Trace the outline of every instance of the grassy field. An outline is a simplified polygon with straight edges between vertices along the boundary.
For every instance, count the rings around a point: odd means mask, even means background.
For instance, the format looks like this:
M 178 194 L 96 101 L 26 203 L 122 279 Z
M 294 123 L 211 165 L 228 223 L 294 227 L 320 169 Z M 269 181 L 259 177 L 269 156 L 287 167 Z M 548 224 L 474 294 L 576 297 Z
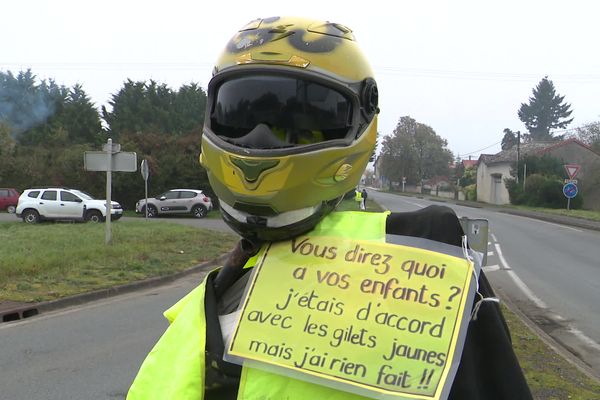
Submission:
M 202 262 L 213 259 L 231 249 L 237 240 L 235 235 L 199 229 L 172 223 L 149 223 L 141 221 L 119 221 L 112 224 L 113 242 L 108 246 L 104 244 L 105 224 L 63 223 L 46 223 L 35 225 L 28 225 L 21 222 L 0 223 L 0 301 L 7 300 L 27 302 L 48 300 L 152 277 L 166 275 L 189 268 Z

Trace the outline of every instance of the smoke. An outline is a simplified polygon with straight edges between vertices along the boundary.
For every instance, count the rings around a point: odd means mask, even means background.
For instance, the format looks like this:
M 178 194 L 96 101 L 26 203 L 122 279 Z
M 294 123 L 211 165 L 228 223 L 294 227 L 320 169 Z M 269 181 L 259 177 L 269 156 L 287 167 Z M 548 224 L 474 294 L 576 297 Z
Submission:
M 60 90 L 52 81 L 49 86 L 44 80 L 39 84 L 35 84 L 35 77 L 30 71 L 20 72 L 16 77 L 10 72 L 6 73 L 0 72 L 0 123 L 8 127 L 11 134 L 15 139 L 24 132 L 35 127 L 45 123 L 49 117 L 53 115 L 56 109 L 56 97 L 52 94 L 58 94 Z

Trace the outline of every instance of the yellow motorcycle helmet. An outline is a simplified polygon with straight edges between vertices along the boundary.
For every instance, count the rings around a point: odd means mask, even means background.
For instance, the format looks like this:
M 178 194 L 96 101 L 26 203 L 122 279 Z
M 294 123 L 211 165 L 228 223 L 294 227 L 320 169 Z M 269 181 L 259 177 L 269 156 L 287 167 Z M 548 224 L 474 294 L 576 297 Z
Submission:
M 226 223 L 243 237 L 256 241 L 275 241 L 287 239 L 309 231 L 336 206 L 347 192 L 354 191 L 374 150 L 377 132 L 378 92 L 371 68 L 356 42 L 352 31 L 342 24 L 299 18 L 276 17 L 251 21 L 231 39 L 217 61 L 208 89 L 208 99 L 201 148 L 200 162 L 206 169 L 210 184 L 219 199 L 222 215 Z

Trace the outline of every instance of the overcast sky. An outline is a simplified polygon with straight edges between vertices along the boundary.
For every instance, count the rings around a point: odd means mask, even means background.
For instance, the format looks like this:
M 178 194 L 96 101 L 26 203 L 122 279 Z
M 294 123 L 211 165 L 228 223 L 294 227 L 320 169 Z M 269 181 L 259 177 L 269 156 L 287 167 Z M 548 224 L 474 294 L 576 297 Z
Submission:
M 598 50 L 600 3 L 595 1 L 540 1 L 514 0 L 492 1 L 358 1 L 352 0 L 254 1 L 225 0 L 217 1 L 156 1 L 6 0 L 2 2 L 0 32 L 0 70 L 16 72 L 30 68 L 40 79 L 54 78 L 57 83 L 70 87 L 79 82 L 97 106 L 106 104 L 127 78 L 134 80 L 155 80 L 177 90 L 182 84 L 196 82 L 206 89 L 214 62 L 226 43 L 236 31 L 252 19 L 281 15 L 312 17 L 341 23 L 350 27 L 373 66 L 380 93 L 379 132 L 383 135 L 391 134 L 401 116 L 409 115 L 419 122 L 429 125 L 448 142 L 450 150 L 464 158 L 499 151 L 504 128 L 526 131 L 516 114 L 520 104 L 527 101 L 538 82 L 546 75 L 553 81 L 557 90 L 572 106 L 574 119 L 570 129 L 600 119 L 600 54 Z

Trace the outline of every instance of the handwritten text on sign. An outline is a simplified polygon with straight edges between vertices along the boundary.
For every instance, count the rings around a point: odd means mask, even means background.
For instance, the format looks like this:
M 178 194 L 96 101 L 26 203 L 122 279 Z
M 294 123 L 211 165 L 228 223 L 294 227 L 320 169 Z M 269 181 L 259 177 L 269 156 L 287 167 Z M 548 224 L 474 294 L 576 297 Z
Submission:
M 230 354 L 385 393 L 418 398 L 434 396 L 446 376 L 453 357 L 470 281 L 470 267 L 466 260 L 417 248 L 379 243 L 320 237 L 301 237 L 288 242 L 272 244 L 259 264 L 229 349 Z

